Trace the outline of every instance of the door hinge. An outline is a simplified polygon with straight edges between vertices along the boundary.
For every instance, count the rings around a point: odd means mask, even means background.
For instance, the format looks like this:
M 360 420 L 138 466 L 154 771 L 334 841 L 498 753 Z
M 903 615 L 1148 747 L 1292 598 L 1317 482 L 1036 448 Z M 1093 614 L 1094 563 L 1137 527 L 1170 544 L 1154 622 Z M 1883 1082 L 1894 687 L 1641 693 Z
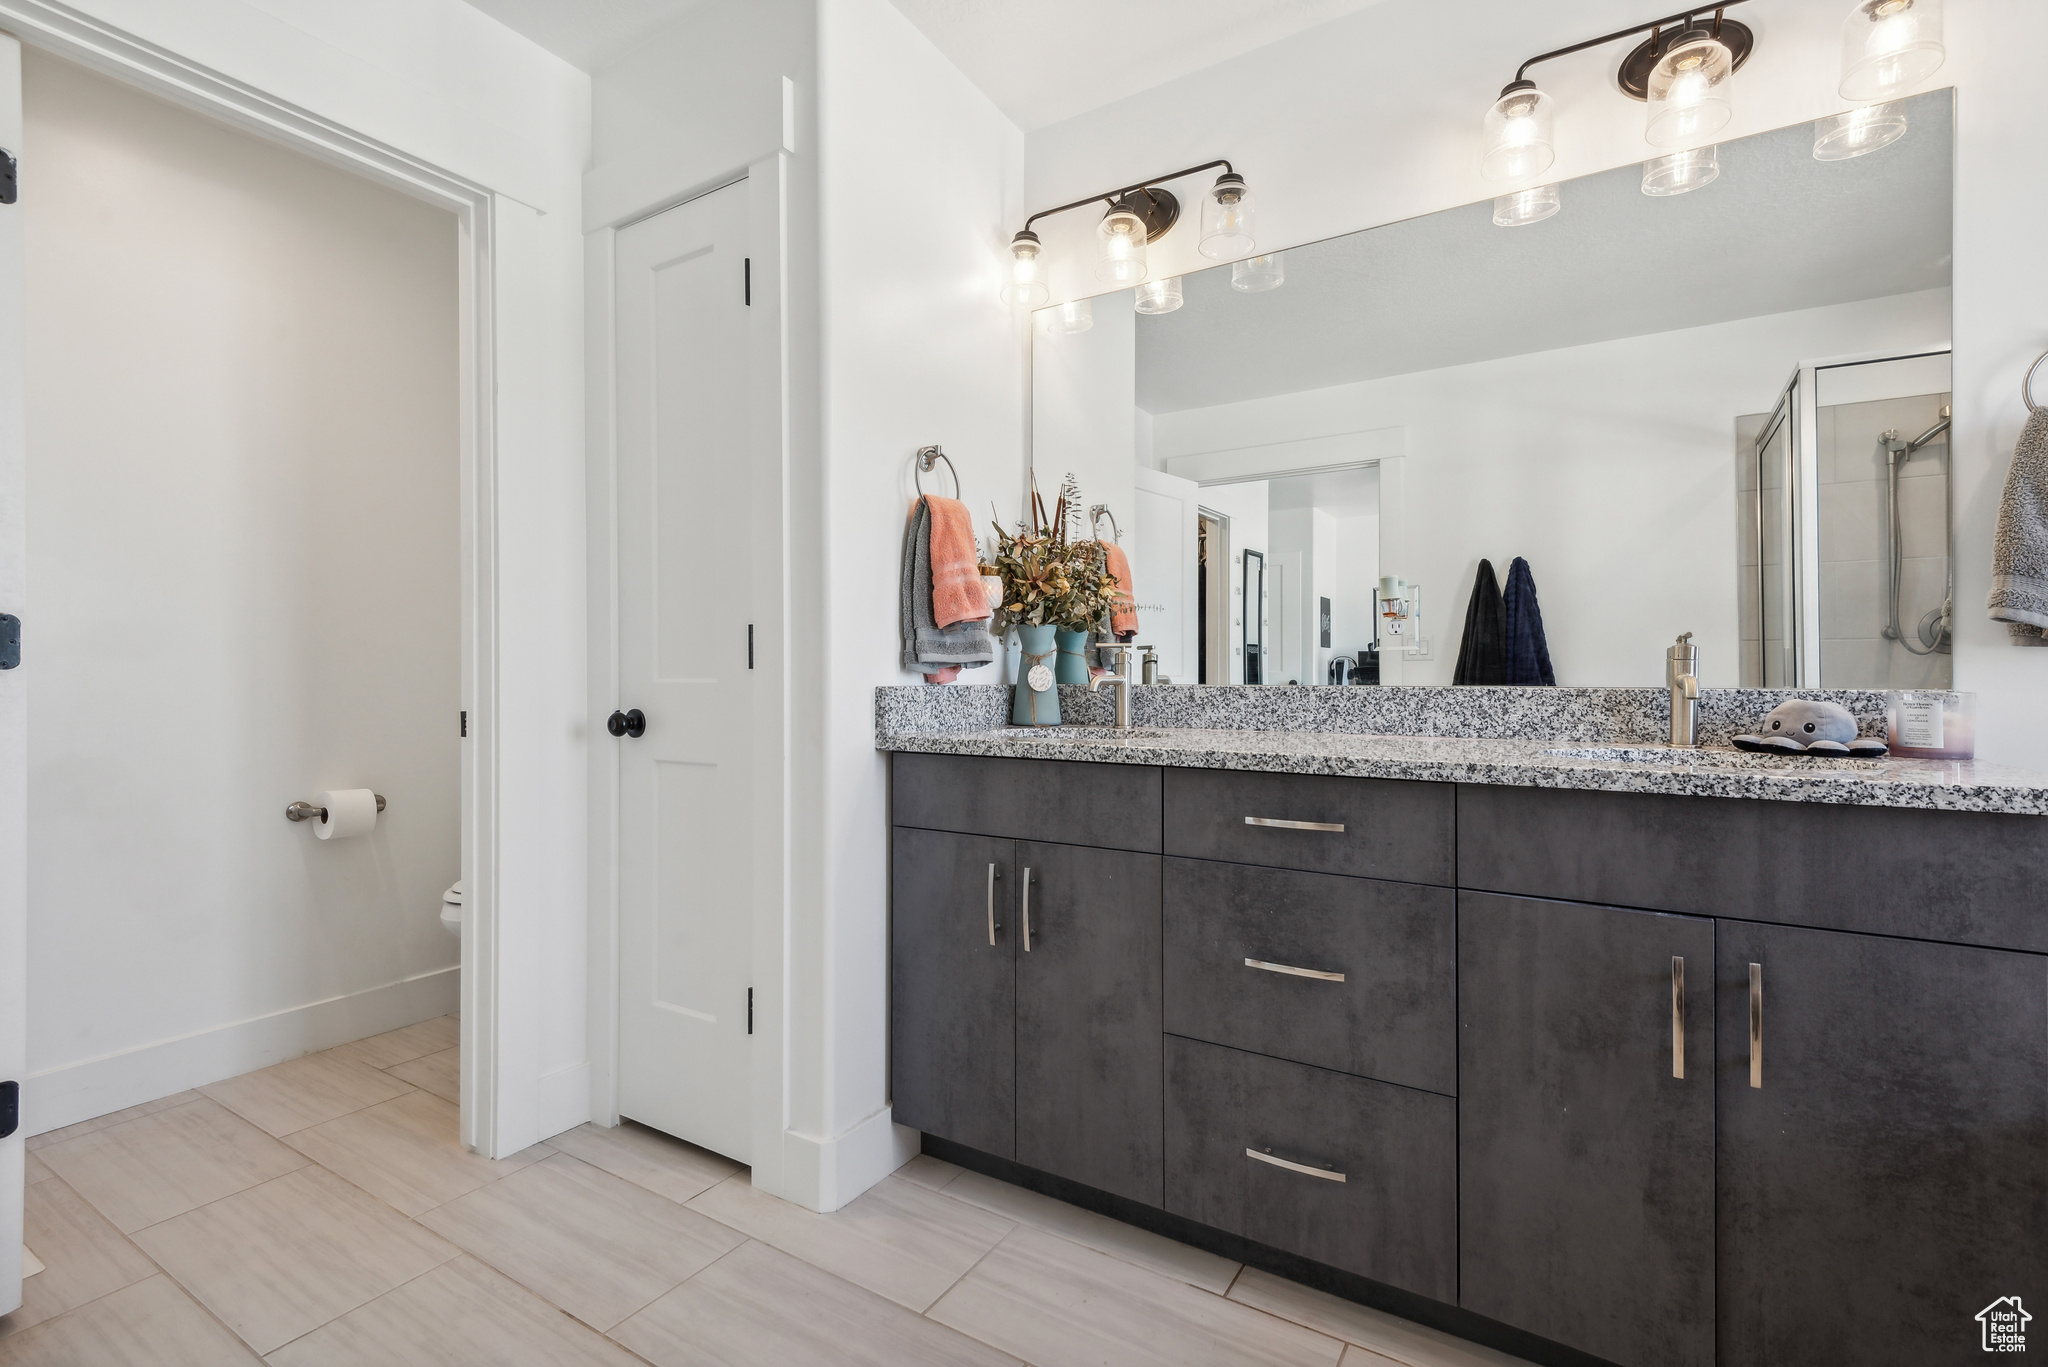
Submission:
M 743 301 L 746 306 L 751 306 L 751 257 L 744 258 L 744 272 Z
M 754 624 L 749 622 L 747 632 L 747 666 L 749 670 L 755 669 L 754 631 Z
M 0 1140 L 10 1136 L 17 1130 L 19 1121 L 19 1082 L 11 1081 L 0 1082 Z
M 747 1034 L 751 1036 L 754 1032 L 754 989 L 750 986 L 747 990 Z
M 10 670 L 19 666 L 21 650 L 21 622 L 18 617 L 8 614 L 0 614 L 0 670 Z
M 18 199 L 18 158 L 11 152 L 0 148 L 0 204 L 15 204 Z
M 466 738 L 467 734 L 467 713 L 465 709 L 460 712 L 460 736 Z

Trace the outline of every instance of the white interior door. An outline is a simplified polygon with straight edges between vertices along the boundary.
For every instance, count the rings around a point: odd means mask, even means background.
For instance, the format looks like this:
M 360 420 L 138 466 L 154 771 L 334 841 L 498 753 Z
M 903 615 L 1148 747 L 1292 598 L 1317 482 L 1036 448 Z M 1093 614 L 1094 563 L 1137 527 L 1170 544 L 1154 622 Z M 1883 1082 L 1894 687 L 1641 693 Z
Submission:
M 1197 682 L 1199 552 L 1198 547 L 1199 487 L 1194 481 L 1139 467 L 1134 472 L 1135 529 L 1132 545 L 1126 547 L 1139 606 L 1139 642 L 1155 645 L 1160 674 L 1184 685 Z
M 0 1314 L 11 1312 L 21 1304 L 24 1139 L 14 1092 L 25 1072 L 26 836 L 26 666 L 0 671 L 0 1089 L 0 1198 Z M 24 618 L 27 577 L 25 534 L 23 235 L 20 204 L 0 205 L 0 613 Z M 0 148 L 20 156 L 22 123 L 20 46 L 14 37 L 0 33 Z
M 748 187 L 740 182 L 618 232 L 616 263 L 620 708 L 645 713 L 645 735 L 621 738 L 619 846 L 619 1097 L 621 1114 L 743 1162 L 749 1160 L 750 907 L 749 482 L 746 229 Z

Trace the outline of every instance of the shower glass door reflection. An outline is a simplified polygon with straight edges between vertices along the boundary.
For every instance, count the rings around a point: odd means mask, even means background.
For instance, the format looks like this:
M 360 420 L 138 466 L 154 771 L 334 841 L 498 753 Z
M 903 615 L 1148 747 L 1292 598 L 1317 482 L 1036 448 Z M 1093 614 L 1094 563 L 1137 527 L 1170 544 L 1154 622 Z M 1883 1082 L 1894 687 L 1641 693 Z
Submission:
M 1796 376 L 1765 425 L 1755 447 L 1756 461 L 1755 557 L 1759 632 L 1756 661 L 1744 660 L 1742 672 L 1746 687 L 1791 688 L 1800 685 L 1798 662 L 1799 617 L 1796 494 L 1799 482 L 1795 434 L 1800 410 L 1800 378 Z

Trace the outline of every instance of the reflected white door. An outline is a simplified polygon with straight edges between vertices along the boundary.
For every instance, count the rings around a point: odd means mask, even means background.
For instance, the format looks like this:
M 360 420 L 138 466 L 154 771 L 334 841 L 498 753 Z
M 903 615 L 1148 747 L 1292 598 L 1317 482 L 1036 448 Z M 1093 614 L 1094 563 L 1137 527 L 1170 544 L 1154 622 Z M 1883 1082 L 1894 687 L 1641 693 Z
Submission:
M 616 240 L 616 316 L 620 707 L 645 713 L 645 735 L 619 739 L 619 1096 L 621 1114 L 743 1162 L 749 1161 L 750 751 L 747 343 L 746 265 L 747 187 L 743 181 L 620 231 Z
M 26 682 L 27 666 L 0 671 L 0 1081 L 11 1093 L 25 1074 L 26 832 Z M 24 392 L 23 241 L 20 204 L 0 206 L 0 613 L 26 618 Z M 24 1134 L 14 1116 L 19 1106 L 0 1106 L 9 1116 L 0 1126 L 7 1136 L 0 1139 L 0 1315 L 20 1307 L 24 1181 Z M 20 156 L 22 122 L 19 42 L 0 33 L 0 148 Z M 25 658 L 33 654 L 32 634 L 24 646 Z
M 1154 645 L 1160 674 L 1184 685 L 1197 682 L 1199 486 L 1194 481 L 1139 467 L 1134 472 L 1135 529 L 1132 544 L 1126 547 L 1139 608 L 1139 642 Z

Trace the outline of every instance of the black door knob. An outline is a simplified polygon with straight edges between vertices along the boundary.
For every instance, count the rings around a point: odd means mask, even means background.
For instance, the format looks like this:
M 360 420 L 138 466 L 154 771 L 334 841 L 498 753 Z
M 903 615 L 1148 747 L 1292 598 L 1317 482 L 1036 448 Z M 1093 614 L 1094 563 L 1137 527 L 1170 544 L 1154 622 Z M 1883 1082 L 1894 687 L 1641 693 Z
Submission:
M 646 727 L 646 718 L 638 708 L 624 712 L 614 711 L 607 721 L 607 728 L 610 734 L 615 737 L 625 736 L 637 739 L 643 735 Z

